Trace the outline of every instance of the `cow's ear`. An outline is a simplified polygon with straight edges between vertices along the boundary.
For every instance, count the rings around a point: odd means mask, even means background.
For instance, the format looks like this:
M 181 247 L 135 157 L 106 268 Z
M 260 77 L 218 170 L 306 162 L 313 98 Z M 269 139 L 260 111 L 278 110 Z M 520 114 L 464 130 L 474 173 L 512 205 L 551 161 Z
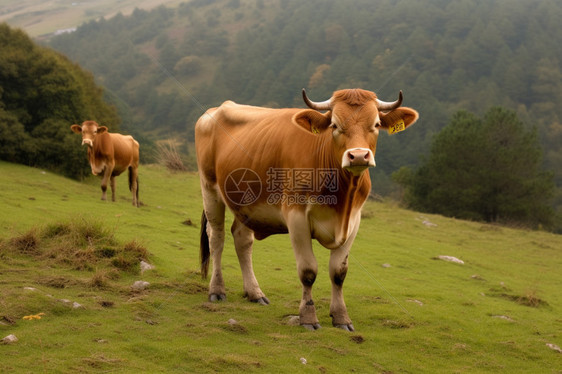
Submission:
M 108 131 L 108 128 L 105 126 L 99 126 L 97 130 L 97 132 L 98 134 L 103 133 Z
M 72 131 L 76 133 L 80 133 L 82 132 L 82 128 L 78 125 L 76 124 L 72 124 L 74 125 L 70 125 L 72 126 L 70 127 Z
M 294 115 L 293 122 L 308 131 L 315 134 L 322 132 L 327 129 L 331 122 L 331 111 L 323 114 L 315 110 L 302 110 Z
M 387 113 L 380 113 L 380 121 L 381 119 L 380 127 L 385 130 L 387 130 L 389 134 L 393 134 L 404 130 L 416 122 L 419 117 L 418 112 L 410 108 L 406 107 L 400 107 Z

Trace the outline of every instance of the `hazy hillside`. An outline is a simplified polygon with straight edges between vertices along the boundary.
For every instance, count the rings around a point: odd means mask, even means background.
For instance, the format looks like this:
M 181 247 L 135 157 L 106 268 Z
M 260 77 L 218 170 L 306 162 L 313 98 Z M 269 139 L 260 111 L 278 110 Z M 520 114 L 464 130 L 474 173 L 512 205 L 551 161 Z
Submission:
M 115 1 L 111 0 L 79 1 L 60 1 L 26 0 L 5 0 L 0 3 L 0 22 L 6 22 L 13 26 L 24 29 L 30 36 L 42 38 L 50 36 L 54 33 L 67 32 L 85 22 L 91 20 L 96 20 L 102 17 L 111 17 L 118 13 L 129 14 L 136 8 L 143 9 L 150 9 L 164 4 L 169 5 L 179 4 L 182 0 L 123 0 Z
M 405 164 L 414 165 L 427 150 L 432 136 L 444 126 L 455 111 L 465 109 L 482 115 L 493 104 L 515 109 L 530 126 L 538 126 L 545 151 L 547 168 L 557 171 L 557 185 L 562 185 L 562 172 L 558 166 L 562 160 L 562 108 L 554 103 L 562 101 L 561 49 L 562 41 L 562 3 L 551 1 L 486 2 L 476 3 L 469 0 L 419 2 L 411 0 L 296 1 L 218 0 L 214 1 L 192 1 L 171 9 L 161 7 L 149 12 L 137 10 L 129 17 L 120 16 L 83 25 L 74 33 L 54 38 L 50 45 L 64 52 L 95 73 L 99 80 L 114 92 L 118 101 L 129 106 L 131 126 L 162 136 L 175 132 L 191 140 L 194 121 L 207 108 L 228 99 L 251 104 L 278 106 L 301 105 L 300 90 L 304 86 L 315 100 L 324 100 L 336 89 L 343 87 L 361 87 L 376 91 L 382 99 L 393 100 L 401 88 L 405 93 L 405 104 L 420 110 L 421 118 L 415 129 L 399 135 L 381 139 L 377 171 L 381 178 Z

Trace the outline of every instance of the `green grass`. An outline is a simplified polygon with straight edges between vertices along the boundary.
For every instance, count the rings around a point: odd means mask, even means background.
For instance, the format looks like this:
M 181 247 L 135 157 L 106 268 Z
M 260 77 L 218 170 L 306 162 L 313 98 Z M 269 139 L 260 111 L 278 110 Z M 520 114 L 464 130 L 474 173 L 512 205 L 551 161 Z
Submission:
M 241 276 L 231 238 L 227 236 L 223 263 L 229 301 L 213 304 L 206 302 L 207 282 L 200 279 L 198 268 L 199 217 L 202 208 L 197 174 L 189 173 L 173 174 L 157 166 L 140 167 L 140 198 L 145 206 L 133 208 L 125 177 L 117 178 L 117 203 L 102 202 L 98 178 L 79 183 L 36 169 L 0 162 L 0 339 L 12 333 L 20 340 L 12 345 L 0 345 L 0 372 L 122 372 L 126 373 L 247 372 L 476 373 L 562 373 L 562 355 L 546 347 L 549 342 L 562 347 L 561 236 L 450 219 L 403 210 L 390 203 L 367 203 L 360 232 L 353 248 L 345 287 L 346 303 L 357 332 L 349 333 L 333 328 L 329 314 L 330 284 L 327 272 L 328 251 L 315 244 L 320 271 L 313 292 L 322 329 L 312 332 L 287 324 L 287 317 L 298 313 L 300 286 L 287 234 L 255 243 L 254 266 L 260 285 L 272 303 L 266 307 L 247 302 L 243 297 Z M 143 273 L 113 261 L 131 242 L 149 253 L 142 256 L 157 268 Z M 147 291 L 132 291 L 130 287 L 137 279 L 151 282 Z M 464 266 L 435 259 L 440 255 L 456 256 L 465 262 Z M 75 260 L 85 252 L 92 256 L 89 267 Z M 41 319 L 23 320 L 24 316 L 46 313 Z M 77 310 L 61 299 L 82 304 Z M 438 226 L 425 226 L 426 220 Z

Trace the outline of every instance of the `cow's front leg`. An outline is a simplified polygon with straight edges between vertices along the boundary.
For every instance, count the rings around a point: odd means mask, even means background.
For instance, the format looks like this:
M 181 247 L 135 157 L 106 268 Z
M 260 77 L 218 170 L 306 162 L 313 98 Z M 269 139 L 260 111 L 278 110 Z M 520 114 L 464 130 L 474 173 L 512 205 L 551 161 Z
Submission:
M 330 278 L 332 283 L 332 289 L 330 309 L 330 314 L 333 326 L 349 331 L 354 331 L 353 325 L 348 315 L 343 295 L 343 285 L 348 269 L 348 261 L 349 247 L 345 245 L 337 249 L 331 251 L 329 267 Z
M 111 165 L 107 165 L 104 169 L 101 183 L 102 197 L 101 199 L 105 201 L 107 198 L 107 186 L 113 171 L 113 166 Z
M 235 217 L 231 230 L 234 240 L 235 247 L 242 273 L 245 294 L 250 301 L 265 305 L 269 304 L 269 300 L 261 290 L 253 270 L 252 257 L 252 248 L 254 240 L 254 236 L 253 231 L 248 228 Z
M 312 296 L 312 287 L 316 278 L 318 269 L 317 262 L 312 249 L 311 237 L 309 224 L 304 214 L 300 212 L 293 212 L 288 219 L 289 232 L 296 259 L 297 271 L 302 284 L 302 297 L 299 310 L 300 324 L 307 329 L 311 330 L 315 330 L 321 327 L 317 318 L 314 302 Z
M 353 325 L 348 315 L 343 295 L 343 284 L 347 274 L 348 266 L 348 258 L 351 247 L 353 243 L 359 227 L 359 222 L 358 220 L 351 234 L 346 242 L 338 248 L 331 251 L 329 266 L 329 272 L 332 285 L 332 289 L 330 309 L 330 314 L 333 326 L 349 331 L 354 331 Z

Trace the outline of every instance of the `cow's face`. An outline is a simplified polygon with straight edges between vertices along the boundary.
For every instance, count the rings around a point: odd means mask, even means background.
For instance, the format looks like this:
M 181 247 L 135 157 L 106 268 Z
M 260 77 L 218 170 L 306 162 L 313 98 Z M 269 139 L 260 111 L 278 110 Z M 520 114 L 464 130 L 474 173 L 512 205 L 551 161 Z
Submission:
M 357 177 L 367 169 L 376 165 L 375 160 L 376 147 L 379 129 L 387 130 L 392 133 L 405 129 L 417 120 L 418 114 L 414 109 L 400 107 L 402 99 L 402 92 L 398 101 L 392 103 L 388 103 L 378 100 L 373 92 L 356 89 L 336 91 L 330 100 L 320 103 L 311 102 L 303 91 L 303 97 L 308 106 L 316 110 L 330 110 L 325 114 L 307 110 L 300 112 L 295 118 L 296 122 L 306 129 L 319 134 L 329 131 L 332 137 L 334 150 L 336 158 L 341 161 L 341 167 Z
M 95 121 L 86 121 L 80 126 L 76 124 L 71 126 L 71 130 L 76 133 L 82 134 L 82 145 L 86 145 L 91 148 L 93 147 L 95 139 L 97 135 L 107 131 L 107 127 L 103 126 L 99 126 Z

